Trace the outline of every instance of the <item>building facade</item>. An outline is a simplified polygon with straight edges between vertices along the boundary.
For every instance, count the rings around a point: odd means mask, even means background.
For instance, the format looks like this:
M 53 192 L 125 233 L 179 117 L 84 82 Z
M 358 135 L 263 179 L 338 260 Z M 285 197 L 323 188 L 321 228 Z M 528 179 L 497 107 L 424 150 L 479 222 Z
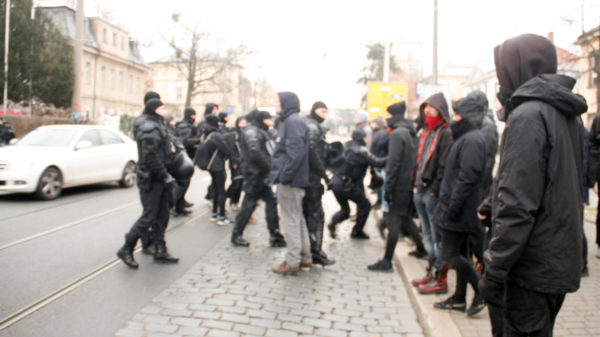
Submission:
M 579 60 L 579 67 L 581 74 L 579 89 L 579 93 L 585 97 L 588 105 L 588 115 L 589 123 L 585 125 L 590 126 L 591 121 L 596 114 L 599 113 L 598 98 L 600 95 L 598 91 L 600 88 L 600 80 L 599 76 L 600 64 L 600 26 L 581 35 L 575 43 L 581 47 L 581 57 Z
M 81 105 L 79 109 L 87 120 L 93 123 L 100 123 L 107 124 L 106 120 L 116 120 L 122 115 L 128 115 L 133 116 L 139 114 L 143 107 L 143 96 L 148 87 L 150 68 L 143 60 L 139 52 L 137 42 L 133 40 L 127 31 L 101 18 L 85 18 L 82 64 L 82 72 L 76 75 L 82 77 L 81 98 Z M 75 10 L 65 6 L 58 7 L 42 7 L 37 10 L 48 16 L 61 33 L 73 42 L 75 38 Z

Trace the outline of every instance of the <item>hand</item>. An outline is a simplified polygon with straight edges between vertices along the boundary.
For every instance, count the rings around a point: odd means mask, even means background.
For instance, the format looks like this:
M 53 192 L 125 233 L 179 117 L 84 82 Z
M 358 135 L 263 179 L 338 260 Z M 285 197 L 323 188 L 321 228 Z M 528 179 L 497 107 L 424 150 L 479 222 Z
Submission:
M 164 179 L 165 187 L 166 189 L 170 199 L 173 203 L 177 200 L 177 184 L 175 179 L 170 175 L 169 175 Z
M 392 202 L 392 193 L 391 191 L 386 189 L 384 195 L 384 200 L 389 204 L 393 203 Z
M 478 212 L 477 211 L 477 216 L 480 221 L 484 221 L 489 217 L 486 215 L 484 215 Z
M 478 288 L 481 295 L 485 300 L 489 304 L 500 308 L 504 307 L 504 284 L 498 281 L 489 278 L 486 273 L 478 283 Z

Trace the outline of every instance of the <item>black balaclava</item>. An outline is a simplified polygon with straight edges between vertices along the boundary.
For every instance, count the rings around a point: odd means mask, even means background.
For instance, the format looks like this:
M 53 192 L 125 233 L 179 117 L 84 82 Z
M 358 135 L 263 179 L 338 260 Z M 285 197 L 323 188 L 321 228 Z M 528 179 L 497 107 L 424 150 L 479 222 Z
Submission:
M 228 113 L 226 112 L 220 112 L 218 115 L 219 120 L 223 125 L 227 124 L 227 122 L 226 118 L 228 117 Z
M 465 97 L 455 102 L 452 106 L 455 112 L 463 118 L 468 120 L 474 126 L 478 128 L 480 127 L 483 121 L 487 108 L 487 98 L 484 103 L 481 96 L 485 97 L 482 91 L 477 90 L 472 92 Z
M 513 38 L 509 39 L 494 48 L 494 57 L 496 72 L 500 87 L 498 95 L 498 98 L 503 105 L 506 105 L 508 100 L 520 86 L 535 76 L 542 74 L 554 74 L 557 70 L 557 57 L 556 48 L 550 40 L 544 37 L 533 34 L 524 34 Z
M 264 130 L 268 130 L 269 128 L 270 127 L 265 124 L 264 125 L 264 120 L 271 118 L 272 120 L 272 117 L 269 112 L 265 111 L 255 111 L 254 114 L 254 124 Z
M 186 107 L 184 111 L 184 119 L 188 120 L 192 120 L 192 115 L 196 115 L 196 111 L 192 108 L 190 107 Z
M 280 115 L 282 120 L 286 118 L 292 114 L 300 112 L 300 104 L 298 96 L 292 92 L 280 92 L 278 94 L 282 110 Z
M 328 109 L 328 108 L 325 103 L 322 102 L 322 101 L 318 101 L 313 104 L 313 105 L 310 112 L 310 117 L 321 123 L 325 120 L 316 114 L 316 110 L 320 108 L 323 108 Z
M 146 103 L 143 114 L 154 115 L 158 116 L 160 115 L 156 115 L 155 110 L 159 107 L 164 105 L 159 98 L 152 98 Z
M 359 128 L 356 129 L 352 131 L 352 140 L 356 142 L 358 142 L 363 145 L 365 145 L 364 138 L 367 136 L 365 131 L 363 129 Z
M 237 118 L 235 122 L 235 127 L 239 129 L 240 129 L 239 125 L 241 121 L 246 120 L 247 120 L 245 116 L 241 116 Z
M 394 128 L 397 121 L 402 120 L 404 119 L 404 115 L 406 111 L 406 103 L 404 102 L 399 102 L 391 105 L 387 107 L 387 112 L 389 112 L 392 116 L 391 118 L 387 118 L 386 121 L 388 126 L 393 129 Z
M 219 117 L 213 114 L 210 114 L 205 117 L 206 119 L 207 124 L 216 128 L 218 128 L 219 124 Z
M 149 91 L 145 94 L 144 99 L 144 104 L 148 104 L 146 103 L 151 99 L 155 98 L 160 100 L 160 96 L 157 92 L 151 91 Z
M 205 107 L 205 111 L 204 115 L 207 116 L 211 114 L 214 108 L 214 107 L 218 107 L 218 105 L 213 103 L 207 103 Z

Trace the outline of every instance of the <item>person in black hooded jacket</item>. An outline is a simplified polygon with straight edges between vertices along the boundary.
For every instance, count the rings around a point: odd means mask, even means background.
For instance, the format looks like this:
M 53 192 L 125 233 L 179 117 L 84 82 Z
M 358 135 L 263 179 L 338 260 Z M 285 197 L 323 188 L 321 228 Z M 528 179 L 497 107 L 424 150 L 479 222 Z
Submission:
M 369 237 L 364 231 L 365 224 L 371 209 L 371 205 L 365 195 L 364 186 L 364 179 L 366 172 L 369 167 L 384 167 L 387 161 L 387 157 L 376 157 L 366 148 L 367 134 L 362 128 L 357 128 L 352 133 L 352 140 L 344 144 L 344 163 L 341 169 L 336 172 L 330 184 L 332 190 L 341 208 L 338 212 L 334 214 L 328 226 L 329 231 L 331 238 L 336 238 L 336 226 L 349 217 L 350 210 L 348 202 L 350 200 L 357 204 L 357 213 L 356 222 L 351 234 L 351 238 L 356 239 L 369 239 Z
M 434 304 L 435 308 L 450 309 L 465 311 L 466 307 L 466 294 L 467 282 L 474 288 L 475 294 L 471 305 L 467 311 L 467 315 L 472 316 L 478 313 L 485 307 L 485 303 L 479 292 L 478 285 L 479 278 L 469 259 L 470 234 L 481 233 L 481 227 L 477 215 L 477 208 L 481 200 L 481 188 L 485 167 L 485 141 L 480 129 L 485 113 L 478 99 L 478 92 L 473 92 L 453 104 L 454 114 L 454 123 L 450 125 L 454 141 L 450 149 L 447 160 L 438 203 L 435 210 L 434 220 L 442 230 L 442 258 L 450 264 L 456 271 L 457 278 L 455 294 L 445 300 Z
M 201 141 L 206 139 L 206 130 L 207 124 L 206 120 L 207 116 L 212 115 L 216 115 L 219 109 L 219 105 L 212 103 L 207 103 L 205 106 L 205 110 L 204 115 L 202 119 L 198 124 L 197 129 L 198 127 L 198 134 L 200 137 Z M 207 192 L 205 196 L 205 200 L 212 200 L 212 196 L 214 193 L 214 189 L 211 183 L 207 188 Z M 190 157 L 193 158 L 195 157 Z
M 215 115 L 207 115 L 206 119 L 205 134 L 204 134 L 207 151 L 214 159 L 207 169 L 211 175 L 213 190 L 212 201 L 213 203 L 211 221 L 217 221 L 218 225 L 225 225 L 229 223 L 225 213 L 225 183 L 226 179 L 225 162 L 231 155 L 231 150 L 227 145 L 222 135 L 219 131 L 219 118 Z
M 140 198 L 143 208 L 143 213 L 125 236 L 125 244 L 117 251 L 117 255 L 129 268 L 138 268 L 138 263 L 134 260 L 133 252 L 139 238 L 150 235 L 150 241 L 154 246 L 154 261 L 161 263 L 177 263 L 178 259 L 167 252 L 164 234 L 169 220 L 169 197 L 174 193 L 176 186 L 175 179 L 167 172 L 167 160 L 170 154 L 174 152 L 163 117 L 167 114 L 167 110 L 158 98 L 152 98 L 147 101 L 144 111 L 134 122 L 134 137 L 137 143 L 138 151 L 137 176 L 137 184 L 140 191 Z
M 176 134 L 182 142 L 187 152 L 189 157 L 191 158 L 195 155 L 197 146 L 201 142 L 198 127 L 194 125 L 196 120 L 197 115 L 195 110 L 191 107 L 187 107 L 184 111 L 184 119 L 179 122 L 175 125 Z
M 243 185 L 243 168 L 241 148 L 241 141 L 243 130 L 247 124 L 246 116 L 241 116 L 236 119 L 235 123 L 235 127 L 224 135 L 226 141 L 231 150 L 231 157 L 229 163 L 231 175 L 231 183 L 226 192 L 226 198 L 230 200 L 230 208 L 235 211 L 237 211 Z
M 413 171 L 415 166 L 417 150 L 416 130 L 414 129 L 413 122 L 404 118 L 406 107 L 405 101 L 390 105 L 387 109 L 387 123 L 393 131 L 389 136 L 388 157 L 386 168 L 385 191 L 384 197 L 389 205 L 389 218 L 388 227 L 389 231 L 386 243 L 386 251 L 383 259 L 367 267 L 373 271 L 393 271 L 391 262 L 402 226 L 408 231 L 417 245 L 417 249 L 423 257 L 427 255 L 416 227 L 411 217 L 413 208 L 412 201 Z
M 308 228 L 311 247 L 312 259 L 314 264 L 320 264 L 324 266 L 333 264 L 335 261 L 328 258 L 326 254 L 322 249 L 324 217 L 324 213 L 322 205 L 322 196 L 324 192 L 324 188 L 321 181 L 329 182 L 325 166 L 326 157 L 325 148 L 326 144 L 325 139 L 326 129 L 320 124 L 326 119 L 328 112 L 327 106 L 322 101 L 318 101 L 313 104 L 309 117 L 304 118 L 309 131 L 310 140 L 309 151 L 309 179 L 310 185 L 306 190 L 306 194 L 303 200 L 303 210 Z
M 498 97 L 504 108 L 499 113 L 500 120 L 507 120 L 500 147 L 500 160 L 492 203 L 492 221 L 493 235 L 488 249 L 484 254 L 486 266 L 483 278 L 479 283 L 480 291 L 489 304 L 504 308 L 504 336 L 552 335 L 554 322 L 567 293 L 579 289 L 582 266 L 582 196 L 583 130 L 580 115 L 588 109 L 584 98 L 573 93 L 572 89 L 576 81 L 568 76 L 556 74 L 557 66 L 556 50 L 551 41 L 538 35 L 525 34 L 505 41 L 494 49 L 496 72 L 500 86 Z
M 236 246 L 249 246 L 249 242 L 243 238 L 243 233 L 256 207 L 259 200 L 263 200 L 265 204 L 265 218 L 270 235 L 270 246 L 275 247 L 286 247 L 286 242 L 279 229 L 279 220 L 277 208 L 277 202 L 271 187 L 267 182 L 271 165 L 271 159 L 268 144 L 270 137 L 268 130 L 273 123 L 271 115 L 265 111 L 252 110 L 247 117 L 249 124 L 242 130 L 239 144 L 243 161 L 242 169 L 244 177 L 243 186 L 245 192 L 240 210 L 236 217 L 231 239 L 232 244 Z

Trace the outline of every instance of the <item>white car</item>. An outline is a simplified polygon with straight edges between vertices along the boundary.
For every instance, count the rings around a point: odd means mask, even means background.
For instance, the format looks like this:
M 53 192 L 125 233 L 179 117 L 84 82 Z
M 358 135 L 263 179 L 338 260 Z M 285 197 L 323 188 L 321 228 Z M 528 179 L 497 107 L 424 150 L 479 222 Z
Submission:
M 135 142 L 120 132 L 107 127 L 92 125 L 54 125 L 39 127 L 27 134 L 12 145 L 0 147 L 0 193 L 34 193 L 37 198 L 48 200 L 57 198 L 64 188 L 83 185 L 117 181 L 122 187 L 132 187 L 135 182 L 135 164 L 138 158 L 137 146 Z

